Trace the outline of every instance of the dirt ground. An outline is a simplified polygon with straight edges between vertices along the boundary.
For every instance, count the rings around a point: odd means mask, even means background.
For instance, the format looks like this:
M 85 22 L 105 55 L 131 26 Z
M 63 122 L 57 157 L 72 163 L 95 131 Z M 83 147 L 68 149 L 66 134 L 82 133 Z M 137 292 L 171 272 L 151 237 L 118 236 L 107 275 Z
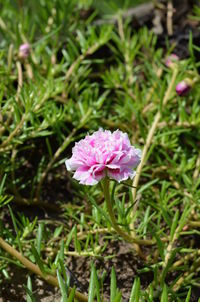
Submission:
M 104 273 L 105 277 L 103 283 L 105 301 L 109 301 L 110 280 L 111 270 L 113 266 L 116 272 L 118 288 L 122 290 L 122 298 L 124 302 L 128 302 L 132 286 L 136 275 L 140 277 L 142 288 L 146 288 L 153 279 L 153 273 L 149 272 L 141 273 L 139 271 L 143 266 L 142 260 L 135 256 L 131 249 L 130 245 L 121 241 L 112 241 L 105 251 L 104 257 L 113 255 L 114 257 L 110 259 L 94 259 L 93 262 L 98 271 L 99 280 Z M 25 290 L 21 284 L 26 284 L 28 275 L 24 269 L 11 265 L 10 268 L 11 279 L 9 281 L 5 281 L 1 286 L 0 291 L 0 302 L 26 302 L 26 297 Z M 72 279 L 75 279 L 79 291 L 87 293 L 88 289 L 90 275 L 91 259 L 87 257 L 66 257 L 66 268 L 68 268 L 72 274 Z M 61 297 L 58 289 L 48 284 L 34 275 L 31 276 L 34 295 L 37 301 L 44 302 L 59 302 Z M 197 302 L 200 297 L 200 293 L 199 288 L 193 287 L 190 302 Z

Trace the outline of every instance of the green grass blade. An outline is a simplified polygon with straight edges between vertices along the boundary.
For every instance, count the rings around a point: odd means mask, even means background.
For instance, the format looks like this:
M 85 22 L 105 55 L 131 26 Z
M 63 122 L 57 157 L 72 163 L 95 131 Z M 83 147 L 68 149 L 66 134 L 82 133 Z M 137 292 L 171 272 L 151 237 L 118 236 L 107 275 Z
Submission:
M 63 302 L 68 302 L 67 295 L 67 288 L 59 271 L 58 269 L 57 271 L 57 276 L 59 285 L 61 292 Z
M 110 293 L 110 302 L 114 302 L 115 296 L 116 296 L 117 284 L 115 271 L 113 266 L 112 268 L 111 274 L 111 278 Z
M 164 285 L 161 297 L 161 302 L 168 302 L 168 293 L 166 284 L 164 284 Z
M 140 294 L 140 280 L 137 276 L 134 281 L 133 286 L 132 288 L 130 297 L 129 302 L 139 302 Z

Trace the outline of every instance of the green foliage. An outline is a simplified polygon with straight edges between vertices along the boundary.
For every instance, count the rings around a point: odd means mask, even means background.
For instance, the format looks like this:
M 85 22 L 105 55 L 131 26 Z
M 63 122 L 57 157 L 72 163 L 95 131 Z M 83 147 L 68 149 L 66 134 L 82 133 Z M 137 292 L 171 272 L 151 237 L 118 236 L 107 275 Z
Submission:
M 26 301 L 29 302 L 36 302 L 35 297 L 34 299 L 34 295 L 32 291 L 32 284 L 30 276 L 29 275 L 27 282 L 27 287 L 26 285 L 25 289 L 27 293 L 27 296 Z
M 92 261 L 98 259 L 105 261 L 118 255 L 106 253 L 112 242 L 120 239 L 112 227 L 100 186 L 86 187 L 79 185 L 64 168 L 65 158 L 70 157 L 74 142 L 101 127 L 113 130 L 119 129 L 128 133 L 134 144 L 142 149 L 145 144 L 148 134 L 157 112 L 161 112 L 161 117 L 147 153 L 146 160 L 137 191 L 137 199 L 133 199 L 131 181 L 126 184 L 111 184 L 113 207 L 118 225 L 130 234 L 134 221 L 136 237 L 141 240 L 152 240 L 154 244 L 145 248 L 141 246 L 145 253 L 146 258 L 141 267 L 137 267 L 129 297 L 129 302 L 158 301 L 190 301 L 193 287 L 199 286 L 199 273 L 200 253 L 198 248 L 200 211 L 199 174 L 200 109 L 199 64 L 195 56 L 200 47 L 194 45 L 191 34 L 188 45 L 190 56 L 178 63 L 178 73 L 176 84 L 187 77 L 197 80 L 189 94 L 183 97 L 176 96 L 174 86 L 168 104 L 163 106 L 163 99 L 172 77 L 172 71 L 164 65 L 165 56 L 164 51 L 158 47 L 157 38 L 147 27 L 134 32 L 130 21 L 121 19 L 121 12 L 131 6 L 133 1 L 102 1 L 101 6 L 99 1 L 56 0 L 52 1 L 19 1 L 5 0 L 1 5 L 0 28 L 0 88 L 0 236 L 39 267 L 44 276 L 50 274 L 57 275 L 62 301 L 74 301 L 76 292 L 75 287 L 70 290 L 70 279 L 65 272 L 71 257 L 86 257 Z M 114 268 L 102 273 L 92 263 L 88 293 L 88 301 L 104 301 L 104 279 L 109 273 L 110 283 L 109 300 L 112 302 L 123 301 L 124 290 L 119 289 L 119 277 Z M 0 283 L 10 280 L 11 263 L 21 268 L 22 264 L 0 248 Z M 118 18 L 117 26 L 106 24 L 102 26 L 95 25 L 94 21 L 96 16 L 103 19 L 109 15 Z M 24 60 L 20 59 L 18 51 L 20 45 L 28 41 L 31 46 L 30 56 Z M 27 302 L 35 301 L 32 284 L 29 276 L 25 288 Z M 145 287 L 140 274 L 152 275 Z M 199 6 L 195 7 L 193 19 L 200 21 Z

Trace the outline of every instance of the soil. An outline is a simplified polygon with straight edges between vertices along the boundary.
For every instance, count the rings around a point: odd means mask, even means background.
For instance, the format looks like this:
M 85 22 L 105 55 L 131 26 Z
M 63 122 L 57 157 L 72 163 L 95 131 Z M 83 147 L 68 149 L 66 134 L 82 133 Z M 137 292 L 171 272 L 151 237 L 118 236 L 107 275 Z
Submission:
M 112 241 L 106 249 L 103 259 L 93 259 L 93 262 L 98 272 L 99 279 L 101 280 L 104 274 L 103 282 L 104 294 L 103 294 L 105 301 L 109 301 L 110 280 L 111 270 L 114 267 L 117 279 L 117 286 L 122 292 L 123 301 L 128 301 L 135 276 L 139 275 L 143 288 L 146 288 L 153 278 L 153 274 L 151 273 L 140 274 L 137 270 L 142 269 L 143 265 L 142 261 L 132 253 L 131 246 L 121 241 Z M 28 275 L 24 269 L 11 265 L 9 269 L 10 279 L 5 281 L 1 287 L 0 292 L 0 302 L 15 302 L 13 301 L 26 302 L 26 297 L 25 290 L 22 284 L 26 284 Z M 71 287 L 75 284 L 78 290 L 87 293 L 89 284 L 91 263 L 91 259 L 87 257 L 66 257 L 66 268 L 70 276 L 71 282 L 72 280 Z M 47 302 L 56 301 L 54 302 L 60 301 L 60 295 L 59 290 L 48 284 L 33 274 L 31 277 L 33 291 L 36 301 Z M 107 259 L 106 256 L 110 256 L 113 255 L 112 259 Z
M 143 265 L 142 261 L 132 252 L 132 247 L 128 244 L 121 241 L 112 241 L 106 249 L 104 256 L 104 259 L 94 259 L 93 262 L 98 272 L 99 280 L 104 274 L 103 283 L 104 293 L 103 298 L 104 296 L 105 301 L 109 301 L 110 293 L 110 279 L 112 267 L 114 267 L 116 273 L 117 283 L 118 288 L 122 291 L 122 295 L 123 301 L 129 301 L 131 289 L 136 275 L 140 277 L 143 288 L 146 288 L 153 278 L 153 274 L 149 273 L 143 274 L 138 273 L 138 269 L 142 269 Z M 82 288 L 87 288 L 90 275 L 91 259 L 85 258 L 81 258 L 79 259 L 75 258 L 70 261 L 69 260 L 68 265 L 71 271 L 73 271 L 79 281 Z M 106 256 L 110 256 L 113 255 L 112 259 L 107 259 Z
M 117 286 L 122 292 L 122 300 L 125 302 L 129 301 L 131 289 L 136 275 L 140 277 L 141 287 L 144 289 L 153 281 L 153 273 L 151 272 L 140 273 L 140 270 L 144 267 L 143 263 L 131 250 L 131 246 L 128 244 L 121 241 L 111 241 L 104 254 L 105 259 L 93 259 L 93 262 L 98 272 L 99 280 L 101 280 L 103 284 L 103 293 L 104 301 L 109 301 L 110 293 L 110 279 L 112 266 L 115 270 L 117 279 Z M 26 284 L 28 275 L 24 269 L 11 265 L 9 269 L 10 279 L 5 281 L 2 285 L 0 291 L 0 302 L 26 302 L 26 297 L 25 290 L 22 284 Z M 70 275 L 71 282 L 71 286 L 76 285 L 77 289 L 83 293 L 87 293 L 89 284 L 91 263 L 91 259 L 87 257 L 66 257 L 66 269 Z M 31 277 L 33 291 L 36 301 L 47 302 L 59 302 L 61 297 L 58 289 L 48 284 L 33 274 Z M 190 302 L 197 302 L 200 297 L 199 288 L 193 287 Z M 110 256 L 113 255 L 113 258 L 107 260 L 106 256 Z M 177 276 L 171 276 L 174 278 Z
M 153 278 L 153 273 L 138 273 L 143 266 L 143 262 L 130 251 L 130 246 L 120 241 L 112 241 L 107 247 L 104 255 L 105 259 L 92 259 L 98 271 L 100 278 L 104 275 L 103 286 L 104 284 L 104 296 L 107 301 L 109 299 L 110 277 L 112 267 L 116 268 L 117 284 L 122 291 L 123 301 L 128 301 L 135 276 L 139 274 L 141 281 L 142 288 L 146 288 Z M 189 32 L 193 32 L 194 41 L 196 41 L 198 46 L 200 39 L 200 32 L 197 28 L 197 24 L 193 21 L 188 20 L 185 15 L 191 12 L 193 2 L 188 0 L 180 1 L 178 0 L 174 2 L 175 11 L 173 18 L 173 34 L 170 36 L 167 35 L 166 22 L 166 13 L 162 12 L 160 22 L 163 30 L 158 35 L 158 46 L 166 48 L 166 37 L 170 44 L 176 44 L 174 52 L 182 58 L 189 56 L 188 50 Z M 0 302 L 22 302 L 26 301 L 26 294 L 22 284 L 26 284 L 28 275 L 25 270 L 11 264 L 9 268 L 10 279 L 4 281 L 0 288 Z M 77 281 L 77 286 L 83 291 L 87 292 L 90 275 L 91 259 L 84 257 L 74 258 L 76 257 L 68 257 L 66 260 L 66 266 L 72 273 Z M 33 275 L 31 277 L 33 289 L 36 301 L 47 302 L 55 302 L 60 301 L 60 297 L 59 290 L 50 285 Z M 62 181 L 54 180 L 54 190 L 47 190 L 44 194 L 45 200 L 51 201 L 59 198 L 55 195 L 55 191 L 62 195 L 59 199 L 63 201 L 63 196 L 67 196 L 66 191 L 66 184 L 64 187 Z M 147 24 L 150 29 L 156 27 L 152 22 L 152 10 L 145 17 L 143 24 L 136 22 L 135 17 L 133 24 L 136 28 Z M 37 210 L 40 217 L 44 219 L 52 215 L 51 209 L 46 209 Z M 200 296 L 199 289 L 193 287 L 190 302 L 196 302 Z M 21 207 L 20 210 L 30 217 L 33 212 L 31 208 L 26 207 L 26 209 Z M 110 259 L 105 257 L 109 255 L 116 255 Z M 51 181 L 51 173 L 49 179 L 49 184 Z M 57 214 L 54 212 L 54 219 L 55 218 Z M 55 186 L 59 188 L 57 191 Z
M 0 302 L 27 302 L 25 289 L 22 285 L 27 283 L 27 278 L 28 276 L 25 270 L 16 266 L 13 265 L 9 267 L 10 280 L 5 280 L 1 286 L 0 291 Z M 34 275 L 31 276 L 32 286 L 32 290 L 36 301 L 47 302 L 60 302 L 60 294 L 58 289 L 50 285 L 42 280 L 38 278 Z

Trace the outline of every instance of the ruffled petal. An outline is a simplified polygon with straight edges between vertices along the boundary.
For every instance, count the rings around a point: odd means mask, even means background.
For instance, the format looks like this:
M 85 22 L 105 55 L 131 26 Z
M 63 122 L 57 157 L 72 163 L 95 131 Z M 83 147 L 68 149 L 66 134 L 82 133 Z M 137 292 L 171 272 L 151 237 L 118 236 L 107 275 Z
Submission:
M 125 180 L 129 178 L 133 178 L 135 174 L 133 170 L 139 163 L 141 159 L 141 151 L 131 146 L 131 144 L 127 134 L 117 130 L 112 133 L 112 131 L 100 129 L 91 135 L 88 135 L 77 143 L 72 150 L 72 157 L 66 160 L 65 164 L 68 171 L 75 171 L 74 178 L 78 180 L 81 184 L 94 185 L 107 175 L 112 178 L 118 181 Z
M 93 167 L 92 168 L 93 171 L 92 174 L 95 180 L 96 179 L 98 181 L 99 181 L 105 177 L 106 175 L 105 169 L 105 165 L 97 165 Z
M 136 172 L 134 170 L 130 169 L 125 169 L 122 171 L 117 170 L 119 169 L 113 170 L 115 169 L 108 169 L 107 173 L 108 175 L 111 179 L 115 179 L 118 182 L 124 181 L 128 179 L 129 178 L 133 179 L 134 175 L 135 177 Z
M 94 185 L 98 183 L 98 181 L 92 176 L 91 169 L 88 169 L 88 167 L 79 167 L 76 171 L 73 176 L 73 178 L 79 181 L 80 181 L 81 184 L 92 185 Z

